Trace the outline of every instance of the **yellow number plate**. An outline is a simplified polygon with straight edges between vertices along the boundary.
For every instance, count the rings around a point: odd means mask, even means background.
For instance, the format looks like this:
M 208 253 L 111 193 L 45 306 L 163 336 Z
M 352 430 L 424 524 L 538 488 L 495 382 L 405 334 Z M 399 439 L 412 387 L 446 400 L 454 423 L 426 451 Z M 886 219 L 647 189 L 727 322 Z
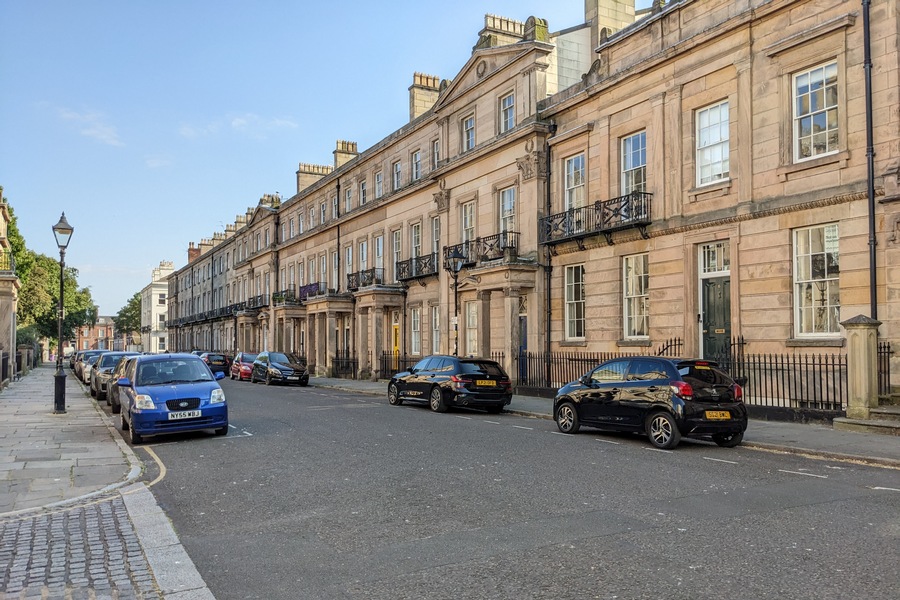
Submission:
M 730 412 L 726 411 L 705 411 L 705 415 L 708 420 L 730 420 L 731 416 Z
M 495 386 L 496 382 L 492 380 L 476 380 L 476 385 L 481 386 Z

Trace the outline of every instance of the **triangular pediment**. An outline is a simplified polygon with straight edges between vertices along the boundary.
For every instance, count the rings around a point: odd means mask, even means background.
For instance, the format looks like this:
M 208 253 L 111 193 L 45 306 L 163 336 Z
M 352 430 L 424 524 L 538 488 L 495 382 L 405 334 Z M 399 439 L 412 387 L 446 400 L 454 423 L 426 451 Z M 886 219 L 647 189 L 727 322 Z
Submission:
M 476 50 L 462 68 L 457 75 L 441 93 L 434 107 L 435 112 L 448 105 L 500 71 L 518 61 L 529 54 L 534 54 L 532 61 L 549 53 L 552 49 L 552 45 L 546 43 L 531 41 L 526 41 L 499 47 Z
M 258 222 L 262 220 L 268 216 L 275 213 L 277 211 L 270 207 L 262 205 L 258 205 L 253 211 L 250 217 L 247 222 L 247 226 L 249 227 Z

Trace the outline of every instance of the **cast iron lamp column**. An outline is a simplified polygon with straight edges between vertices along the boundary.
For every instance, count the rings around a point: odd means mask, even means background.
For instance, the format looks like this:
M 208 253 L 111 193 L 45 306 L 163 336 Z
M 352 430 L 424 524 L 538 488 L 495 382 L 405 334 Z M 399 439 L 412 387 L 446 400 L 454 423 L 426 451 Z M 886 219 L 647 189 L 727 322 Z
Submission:
M 454 350 L 453 355 L 458 356 L 458 278 L 460 272 L 463 267 L 466 257 L 460 250 L 457 245 L 447 256 L 445 262 L 445 269 L 449 271 L 453 279 L 454 299 Z
M 52 229 L 60 252 L 60 265 L 58 327 L 57 370 L 55 374 L 54 407 L 53 414 L 66 414 L 65 397 L 65 387 L 66 375 L 63 368 L 62 348 L 63 334 L 64 299 L 64 258 L 66 250 L 74 229 L 67 221 L 63 212 L 59 221 Z

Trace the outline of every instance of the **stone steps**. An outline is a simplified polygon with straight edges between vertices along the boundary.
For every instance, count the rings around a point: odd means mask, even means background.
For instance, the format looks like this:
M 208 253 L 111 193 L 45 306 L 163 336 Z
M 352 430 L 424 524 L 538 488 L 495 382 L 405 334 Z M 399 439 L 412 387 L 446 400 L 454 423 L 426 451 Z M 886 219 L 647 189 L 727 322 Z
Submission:
M 854 419 L 842 417 L 833 419 L 833 428 L 836 429 L 856 431 L 889 435 L 896 435 L 900 436 L 900 405 L 882 405 L 878 407 L 870 409 L 868 419 Z

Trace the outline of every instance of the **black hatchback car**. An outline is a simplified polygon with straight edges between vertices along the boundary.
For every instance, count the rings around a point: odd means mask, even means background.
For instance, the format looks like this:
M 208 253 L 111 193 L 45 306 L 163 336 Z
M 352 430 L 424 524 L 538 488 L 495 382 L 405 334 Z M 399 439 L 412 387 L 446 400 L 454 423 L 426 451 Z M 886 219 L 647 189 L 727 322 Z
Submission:
M 601 364 L 581 378 L 560 388 L 554 401 L 554 416 L 559 430 L 564 433 L 576 433 L 582 425 L 605 429 L 645 433 L 655 447 L 668 449 L 676 447 L 682 437 L 709 437 L 719 446 L 732 447 L 739 445 L 747 427 L 747 411 L 743 401 L 743 388 L 714 362 L 697 359 L 679 359 L 650 356 L 636 356 L 609 360 Z
M 250 382 L 263 381 L 268 385 L 275 383 L 296 384 L 303 386 L 307 386 L 309 382 L 309 374 L 305 360 L 298 356 L 291 353 L 273 352 L 260 352 L 254 361 L 250 375 Z
M 424 358 L 407 371 L 397 373 L 391 378 L 388 388 L 388 399 L 391 405 L 399 405 L 408 400 L 428 403 L 434 412 L 445 412 L 450 405 L 485 409 L 489 412 L 498 413 L 511 402 L 512 394 L 510 378 L 499 363 L 492 360 L 477 358 L 461 358 L 453 356 L 435 355 Z

